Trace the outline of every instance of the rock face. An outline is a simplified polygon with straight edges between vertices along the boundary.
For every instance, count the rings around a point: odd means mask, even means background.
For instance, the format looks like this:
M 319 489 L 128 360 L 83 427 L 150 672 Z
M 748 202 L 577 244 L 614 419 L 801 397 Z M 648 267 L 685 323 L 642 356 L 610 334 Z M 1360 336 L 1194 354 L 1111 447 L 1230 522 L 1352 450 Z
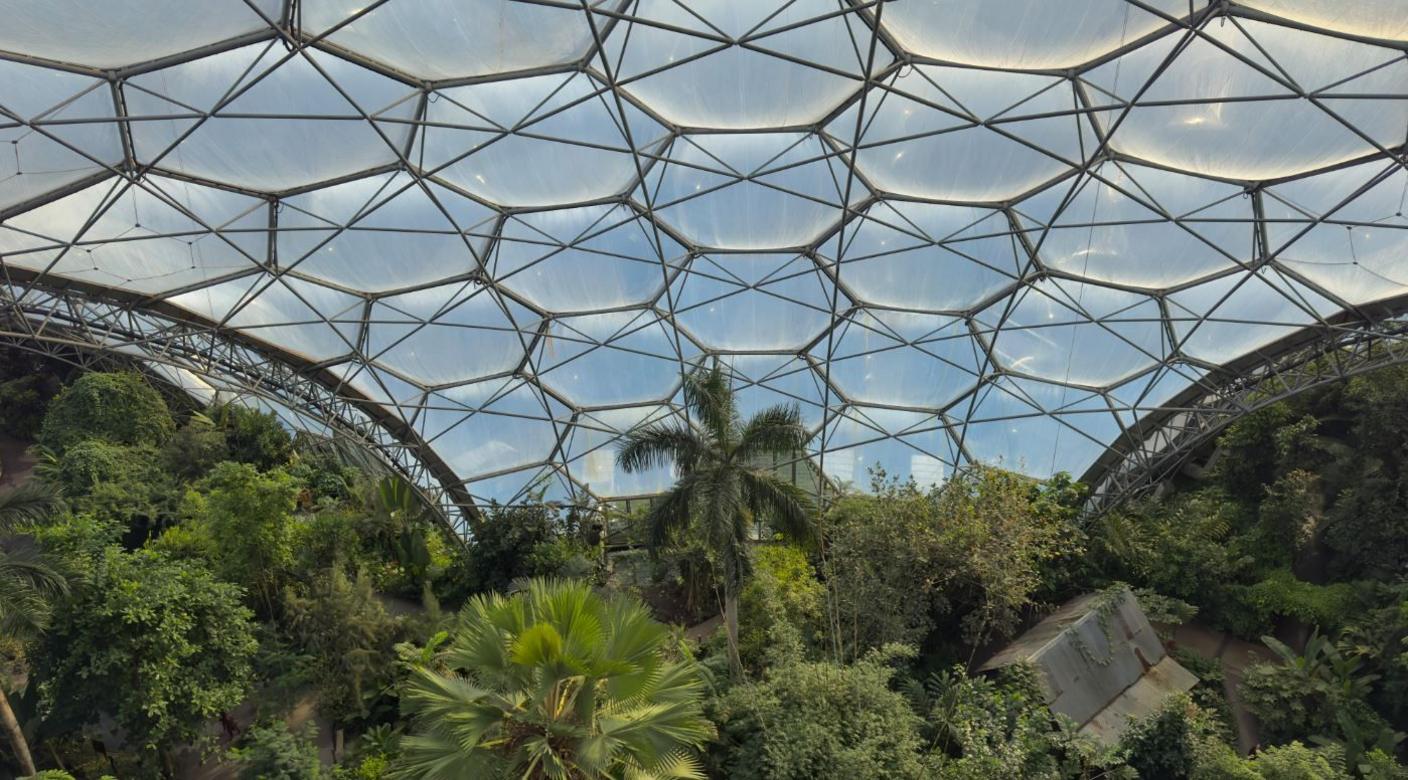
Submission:
M 1074 599 L 1003 648 L 980 668 L 986 672 L 1018 663 L 1031 663 L 1037 670 L 1051 711 L 1070 717 L 1086 733 L 1113 744 L 1131 721 L 1153 711 L 1171 694 L 1191 689 L 1199 679 L 1171 658 L 1131 592 L 1125 591 L 1112 594 L 1088 594 Z

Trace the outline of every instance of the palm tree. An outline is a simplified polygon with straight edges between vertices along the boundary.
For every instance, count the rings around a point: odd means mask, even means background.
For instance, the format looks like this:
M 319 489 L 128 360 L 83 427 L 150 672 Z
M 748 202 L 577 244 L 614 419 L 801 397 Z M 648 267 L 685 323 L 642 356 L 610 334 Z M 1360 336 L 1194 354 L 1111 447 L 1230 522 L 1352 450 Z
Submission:
M 469 778 L 703 778 L 693 752 L 714 734 L 711 724 L 701 715 L 702 682 L 694 662 L 671 660 L 665 651 L 670 640 L 668 629 L 652 619 L 640 601 L 624 597 L 605 600 L 577 581 L 531 580 L 524 591 L 509 595 L 474 596 L 460 612 L 456 634 L 436 665 L 415 667 L 402 695 L 403 708 L 413 716 L 416 732 L 400 740 L 401 754 L 391 776 L 429 780 Z
M 633 432 L 625 438 L 617 455 L 618 465 L 627 473 L 673 464 L 678 474 L 677 482 L 647 513 L 651 548 L 657 550 L 687 528 L 702 538 L 720 560 L 724 596 L 723 615 L 728 639 L 730 664 L 735 676 L 742 671 L 738 650 L 737 599 L 751 565 L 747 547 L 749 525 L 755 520 L 767 520 L 785 536 L 800 543 L 812 539 L 810 501 L 803 490 L 774 474 L 766 463 L 774 456 L 797 457 L 809 438 L 796 405 L 774 405 L 741 422 L 727 375 L 717 366 L 707 370 L 702 368 L 684 377 L 684 403 L 698 424 L 660 423 Z
M 68 592 L 68 582 L 61 570 L 41 552 L 29 537 L 16 533 L 18 526 L 45 518 L 57 508 L 57 497 L 40 483 L 30 482 L 0 496 L 0 563 L 0 636 L 22 640 L 32 638 L 47 628 L 54 598 Z M 0 721 L 26 776 L 35 775 L 36 770 L 25 736 L 2 685 L 0 685 Z

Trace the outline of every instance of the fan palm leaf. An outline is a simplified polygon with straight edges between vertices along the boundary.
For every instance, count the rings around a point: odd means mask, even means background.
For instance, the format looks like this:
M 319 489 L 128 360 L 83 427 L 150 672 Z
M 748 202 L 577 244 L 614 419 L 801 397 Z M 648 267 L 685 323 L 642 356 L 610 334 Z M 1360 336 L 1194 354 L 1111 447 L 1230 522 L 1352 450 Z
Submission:
M 532 580 L 521 593 L 475 597 L 462 608 L 454 638 L 435 664 L 414 671 L 401 701 L 418 731 L 403 742 L 403 754 L 392 776 L 404 778 L 497 777 L 546 778 L 621 777 L 697 777 L 688 754 L 712 735 L 712 727 L 701 713 L 702 683 L 692 662 L 672 661 L 666 654 L 670 632 L 653 620 L 639 602 L 623 598 L 603 600 L 582 583 Z

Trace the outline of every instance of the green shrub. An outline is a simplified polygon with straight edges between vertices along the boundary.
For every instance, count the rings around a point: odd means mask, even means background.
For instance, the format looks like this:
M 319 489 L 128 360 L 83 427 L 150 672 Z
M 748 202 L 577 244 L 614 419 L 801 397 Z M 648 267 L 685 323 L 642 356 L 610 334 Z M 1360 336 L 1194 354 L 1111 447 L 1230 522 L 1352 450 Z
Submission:
M 182 480 L 197 479 L 205 474 L 218 463 L 229 458 L 225 434 L 205 415 L 193 414 L 186 424 L 180 427 L 162 448 L 161 455 L 164 466 L 172 474 Z
M 171 436 L 176 427 L 163 397 L 139 375 L 131 372 L 85 374 L 59 393 L 50 404 L 43 421 L 38 442 L 56 452 L 61 452 L 79 441 L 92 438 L 104 439 L 116 444 L 160 446 Z
M 269 724 L 259 724 L 250 728 L 243 738 L 241 746 L 230 751 L 229 757 L 239 764 L 238 775 L 241 780 L 319 780 L 322 776 L 319 754 L 313 735 L 309 733 L 297 734 L 290 732 L 284 722 L 278 721 Z
M 969 676 L 961 665 L 931 675 L 922 687 L 910 683 L 905 690 L 915 708 L 926 717 L 925 740 L 937 749 L 929 756 L 931 775 L 944 780 L 986 780 L 990 778 L 1100 778 L 1126 780 L 1133 775 L 1117 752 L 1076 731 L 1076 726 L 1068 719 L 1053 715 L 1046 705 L 1035 668 L 1025 664 L 1012 665 L 991 676 Z
M 1266 621 L 1282 617 L 1295 618 L 1310 626 L 1317 626 L 1326 630 L 1335 630 L 1360 611 L 1360 600 L 1355 587 L 1348 583 L 1336 583 L 1328 585 L 1316 585 L 1299 579 L 1288 569 L 1278 569 L 1246 590 L 1246 600 Z
M 1350 780 L 1351 776 L 1342 770 L 1336 768 L 1323 753 L 1311 749 L 1296 740 L 1284 745 L 1266 747 L 1250 760 L 1250 764 L 1263 780 Z
M 514 580 L 542 576 L 565 576 L 564 566 L 573 565 L 573 559 L 585 553 L 585 548 L 570 537 L 557 511 L 544 504 L 509 507 L 492 506 L 483 511 L 485 516 L 473 524 L 471 542 L 460 554 L 452 572 L 454 597 L 492 591 L 506 592 Z
M 298 486 L 292 478 L 278 470 L 262 473 L 250 464 L 226 462 L 218 465 L 184 499 L 182 512 L 210 538 L 217 553 L 216 570 L 227 580 L 245 585 L 268 615 L 273 614 L 276 598 L 290 572 L 293 560 L 292 539 Z
M 829 663 L 792 662 L 771 667 L 760 681 L 735 686 L 716 703 L 714 719 L 720 728 L 720 741 L 713 758 L 719 776 L 739 780 L 851 780 L 855 778 L 916 778 L 923 777 L 921 723 L 903 696 L 889 688 L 892 672 L 883 658 L 868 656 L 850 667 Z
M 239 462 L 251 464 L 263 471 L 287 464 L 293 451 L 293 439 L 275 414 L 232 403 L 211 410 L 210 415 L 220 430 L 224 432 L 229 459 Z
M 52 724 L 96 724 L 103 715 L 110 716 L 125 733 L 127 744 L 146 753 L 208 738 L 208 721 L 240 704 L 250 687 L 251 659 L 257 647 L 249 610 L 244 607 L 239 587 L 217 581 L 203 565 L 171 560 L 147 550 L 129 554 L 111 547 L 93 564 L 88 581 L 56 615 L 37 662 L 36 677 Z
M 821 644 L 824 625 L 825 589 L 803 551 L 791 545 L 776 544 L 755 548 L 753 555 L 753 574 L 741 592 L 739 611 L 740 637 L 740 653 L 746 664 L 756 665 L 763 659 L 774 640 L 774 623 L 786 621 L 792 633 L 809 647 Z
M 1132 724 L 1122 736 L 1120 745 L 1128 764 L 1136 770 L 1140 777 L 1172 780 L 1191 777 L 1196 771 L 1203 741 L 1221 739 L 1216 722 L 1186 695 L 1172 696 L 1154 713 Z
M 119 445 L 104 439 L 86 439 L 74 443 L 60 454 L 51 468 L 46 469 L 46 478 L 55 482 L 73 509 L 115 522 L 126 528 L 151 529 L 159 528 L 174 520 L 179 499 L 178 488 L 161 466 L 157 450 L 149 445 Z
M 51 385 L 56 382 L 50 377 L 38 373 L 0 382 L 0 430 L 9 435 L 26 441 L 33 440 L 38 435 L 49 399 L 54 394 Z

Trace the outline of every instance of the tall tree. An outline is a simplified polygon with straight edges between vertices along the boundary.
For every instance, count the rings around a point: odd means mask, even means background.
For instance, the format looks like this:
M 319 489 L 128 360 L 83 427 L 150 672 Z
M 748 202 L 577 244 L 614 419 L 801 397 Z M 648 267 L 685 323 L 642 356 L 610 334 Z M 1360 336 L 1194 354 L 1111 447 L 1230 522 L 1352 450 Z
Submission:
M 416 732 L 400 739 L 401 755 L 392 777 L 425 780 L 478 777 L 512 777 L 526 780 L 612 778 L 647 780 L 703 777 L 693 753 L 714 734 L 702 711 L 703 684 L 695 663 L 671 658 L 669 629 L 652 619 L 640 601 L 627 597 L 603 599 L 582 582 L 534 579 L 522 593 L 473 597 L 462 610 L 455 635 L 447 650 L 429 665 L 414 669 L 402 697 L 403 708 L 415 718 Z
M 43 518 L 53 512 L 57 504 L 56 497 L 39 483 L 28 483 L 0 496 L 0 559 L 0 636 L 24 641 L 44 632 L 51 618 L 53 601 L 68 592 L 68 581 L 61 568 L 43 554 L 28 537 L 16 533 L 17 527 Z M 35 775 L 36 771 L 23 731 L 10 704 L 4 687 L 0 685 L 0 721 L 26 776 Z
M 248 693 L 252 675 L 252 658 L 257 648 L 250 611 L 244 605 L 240 587 L 217 580 L 204 564 L 170 559 L 150 549 L 129 553 L 112 546 L 92 564 L 91 581 L 78 589 L 47 632 L 45 652 L 37 658 L 36 675 L 49 718 L 59 724 L 87 724 L 109 715 L 124 732 L 126 744 L 142 752 L 145 760 L 168 758 L 170 747 L 208 739 L 207 727 L 213 718 L 236 707 Z
M 654 550 L 671 542 L 682 530 L 696 533 L 710 547 L 720 564 L 723 593 L 723 615 L 727 633 L 731 668 L 736 676 L 741 670 L 738 648 L 738 597 L 750 567 L 747 531 L 755 520 L 764 520 L 795 542 L 810 541 L 813 531 L 809 498 L 799 487 L 774 475 L 770 465 L 774 456 L 797 457 L 809 438 L 796 404 L 770 406 L 742 422 L 727 374 L 718 366 L 687 374 L 684 383 L 684 401 L 696 425 L 680 422 L 653 424 L 628 434 L 618 452 L 618 465 L 628 473 L 673 464 L 679 476 L 675 485 L 649 509 L 646 520 L 650 528 L 650 543 Z

